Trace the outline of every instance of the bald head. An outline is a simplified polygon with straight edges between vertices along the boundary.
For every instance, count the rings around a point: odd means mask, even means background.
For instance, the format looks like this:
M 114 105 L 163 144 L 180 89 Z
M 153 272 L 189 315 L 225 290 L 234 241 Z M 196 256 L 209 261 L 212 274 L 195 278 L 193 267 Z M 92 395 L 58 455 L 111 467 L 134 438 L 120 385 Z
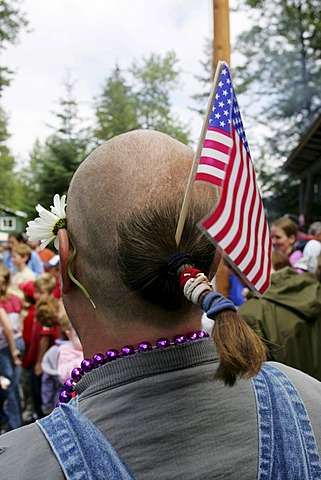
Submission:
M 158 200 L 162 196 L 167 198 L 175 196 L 185 190 L 193 153 L 189 148 L 166 135 L 158 132 L 146 130 L 140 130 L 131 132 L 115 137 L 98 148 L 86 159 L 77 171 L 71 184 L 68 196 L 68 219 L 78 211 L 78 202 L 82 200 L 86 212 L 88 208 L 91 216 L 97 217 L 98 223 L 102 220 L 101 214 L 105 214 L 104 221 L 108 221 L 110 227 L 117 221 L 136 209 L 147 206 Z
M 162 133 L 146 130 L 140 130 L 127 133 L 114 138 L 100 146 L 84 161 L 75 174 L 69 189 L 67 210 L 68 228 L 78 249 L 77 261 L 80 266 L 84 284 L 89 283 L 89 288 L 92 292 L 94 278 L 107 278 L 111 273 L 117 283 L 117 269 L 115 261 L 118 239 L 117 229 L 120 222 L 123 222 L 140 212 L 154 211 L 160 203 L 182 202 L 193 158 L 193 152 L 186 146 Z M 203 186 L 198 188 L 206 202 L 211 195 L 213 203 L 213 190 Z M 108 282 L 101 286 L 99 297 L 108 298 Z

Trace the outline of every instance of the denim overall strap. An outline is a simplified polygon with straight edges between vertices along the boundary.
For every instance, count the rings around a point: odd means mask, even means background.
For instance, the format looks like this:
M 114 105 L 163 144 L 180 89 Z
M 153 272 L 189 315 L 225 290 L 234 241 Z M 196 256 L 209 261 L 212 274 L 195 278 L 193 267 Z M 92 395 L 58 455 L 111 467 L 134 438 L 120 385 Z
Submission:
M 44 434 L 50 445 L 64 473 L 67 480 L 135 480 L 135 478 L 117 452 L 107 439 L 93 423 L 77 409 L 77 401 L 73 401 L 68 404 L 63 404 L 48 416 L 36 422 Z
M 257 376 L 252 379 L 257 405 L 258 414 L 259 444 L 258 480 L 321 480 L 321 464 L 318 449 L 308 414 L 299 393 L 287 376 L 273 365 L 266 362 Z

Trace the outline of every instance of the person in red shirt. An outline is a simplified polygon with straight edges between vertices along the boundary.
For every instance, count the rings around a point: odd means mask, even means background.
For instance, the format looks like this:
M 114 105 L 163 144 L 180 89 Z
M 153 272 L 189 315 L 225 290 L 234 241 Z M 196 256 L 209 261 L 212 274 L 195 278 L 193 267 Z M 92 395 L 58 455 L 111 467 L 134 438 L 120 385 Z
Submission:
M 41 381 L 42 369 L 41 364 L 43 356 L 48 349 L 54 344 L 56 339 L 60 338 L 60 329 L 59 324 L 54 324 L 51 326 L 42 325 L 37 317 L 37 305 L 53 297 L 56 286 L 56 280 L 54 276 L 49 273 L 44 273 L 35 280 L 34 286 L 35 310 L 32 325 L 29 349 L 26 361 L 31 373 L 31 387 L 35 413 L 35 417 L 40 418 L 44 415 L 41 408 L 42 401 L 41 396 Z
M 8 423 L 5 429 L 11 430 L 22 426 L 21 405 L 21 400 L 19 388 L 21 375 L 20 358 L 24 350 L 24 344 L 22 336 L 22 331 L 21 314 L 23 306 L 20 298 L 10 292 L 10 285 L 11 277 L 10 270 L 3 265 L 0 268 L 0 306 L 7 314 L 9 323 L 13 333 L 13 346 L 10 347 L 1 327 L 0 336 L 0 366 L 1 374 L 8 378 L 10 383 L 6 392 L 7 398 L 4 408 Z M 11 350 L 15 347 L 15 350 Z

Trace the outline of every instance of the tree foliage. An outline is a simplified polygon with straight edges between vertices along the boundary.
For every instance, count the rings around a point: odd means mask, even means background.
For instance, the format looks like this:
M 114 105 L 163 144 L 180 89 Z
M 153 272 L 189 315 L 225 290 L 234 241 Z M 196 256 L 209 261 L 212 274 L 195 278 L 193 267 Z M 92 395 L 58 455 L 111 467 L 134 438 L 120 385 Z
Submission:
M 15 180 L 15 176 L 13 171 L 15 163 L 15 159 L 11 154 L 9 149 L 7 145 L 7 141 L 9 137 L 7 122 L 8 120 L 7 116 L 4 110 L 0 107 L 0 204 L 12 207 L 14 207 Z
M 179 70 L 177 66 L 178 61 L 174 52 L 169 52 L 163 57 L 153 54 L 139 62 L 134 62 L 129 69 L 126 76 L 120 72 L 119 66 L 115 68 L 110 77 L 106 79 L 102 92 L 96 102 L 96 117 L 97 125 L 95 131 L 95 135 L 98 141 L 106 140 L 115 135 L 139 128 L 148 129 L 156 129 L 177 138 L 185 143 L 189 142 L 189 131 L 186 125 L 179 121 L 172 108 L 172 93 L 179 85 Z
M 96 100 L 96 114 L 97 126 L 94 132 L 95 137 L 100 141 L 105 141 L 115 136 L 138 128 L 138 124 L 136 100 L 136 96 L 134 96 L 131 88 L 127 83 L 118 66 L 116 66 L 111 75 L 105 81 L 102 92 Z
M 1 57 L 1 52 L 8 48 L 8 46 L 18 42 L 20 30 L 26 28 L 28 24 L 25 14 L 20 11 L 21 0 L 0 0 L 0 55 Z M 2 91 L 5 86 L 9 86 L 14 72 L 4 65 L 0 64 L 0 97 Z
M 30 167 L 23 172 L 24 182 L 28 186 L 29 192 L 29 200 L 34 204 L 34 199 L 45 207 L 50 206 L 55 192 L 61 195 L 66 194 L 72 177 L 75 171 L 87 155 L 91 144 L 90 137 L 88 130 L 82 127 L 82 120 L 79 116 L 78 111 L 78 105 L 73 93 L 74 85 L 71 80 L 66 79 L 64 83 L 65 89 L 65 97 L 59 99 L 59 109 L 55 114 L 55 122 L 57 126 L 52 127 L 53 132 L 43 144 L 37 140 L 35 144 L 30 156 Z
M 277 158 L 282 158 L 289 153 L 312 122 L 321 109 L 321 35 L 320 0 L 243 0 L 242 5 L 248 9 L 254 25 L 250 30 L 246 31 L 239 36 L 236 43 L 236 48 L 238 52 L 244 55 L 244 63 L 235 70 L 235 76 L 238 81 L 238 88 L 240 92 L 250 93 L 251 104 L 256 106 L 251 109 L 256 119 L 270 127 L 269 143 L 272 154 Z

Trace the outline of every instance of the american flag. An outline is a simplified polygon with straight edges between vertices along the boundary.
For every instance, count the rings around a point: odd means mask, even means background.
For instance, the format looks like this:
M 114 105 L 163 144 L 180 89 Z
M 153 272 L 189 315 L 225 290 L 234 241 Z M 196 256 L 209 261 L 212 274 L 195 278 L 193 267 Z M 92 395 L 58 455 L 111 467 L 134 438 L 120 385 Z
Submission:
M 229 260 L 251 288 L 255 288 L 262 294 L 268 288 L 270 281 L 271 257 L 271 243 L 268 226 L 245 134 L 228 66 L 223 63 L 218 81 L 209 121 L 195 179 L 222 187 L 220 200 L 218 205 L 208 218 L 203 220 L 199 225 L 201 229 L 206 231 L 225 253 Z

